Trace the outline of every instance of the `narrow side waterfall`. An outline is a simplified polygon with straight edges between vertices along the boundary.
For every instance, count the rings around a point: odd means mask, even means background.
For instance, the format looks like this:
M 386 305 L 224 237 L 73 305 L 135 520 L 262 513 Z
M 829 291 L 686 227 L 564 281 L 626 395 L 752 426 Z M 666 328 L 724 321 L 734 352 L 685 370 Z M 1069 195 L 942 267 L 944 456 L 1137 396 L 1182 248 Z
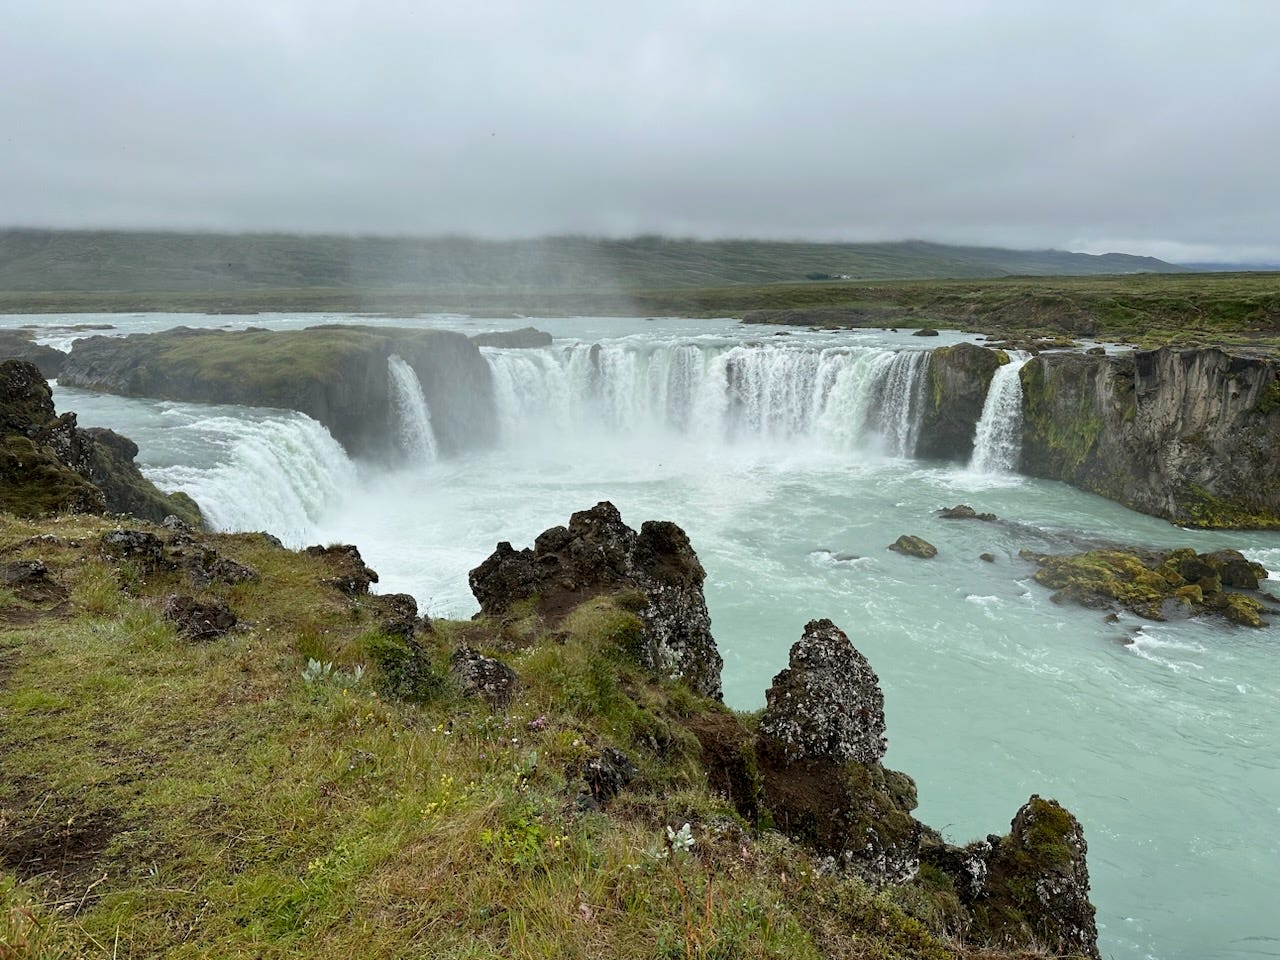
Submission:
M 419 465 L 434 462 L 438 456 L 438 448 L 431 421 L 430 412 L 419 380 L 413 368 L 398 355 L 393 353 L 388 358 L 388 370 L 392 410 L 395 419 L 399 444 L 408 462 Z
M 674 434 L 709 443 L 806 442 L 833 449 L 856 449 L 878 435 L 886 452 L 904 457 L 913 453 L 923 405 L 929 352 L 852 346 L 812 349 L 792 345 L 617 341 L 609 343 L 516 350 L 483 348 L 493 374 L 501 430 L 509 440 L 541 430 L 579 435 L 593 429 L 610 434 Z
M 356 468 L 324 426 L 300 412 L 265 417 L 195 416 L 171 429 L 186 436 L 177 442 L 190 449 L 192 462 L 148 469 L 145 474 L 164 491 L 180 490 L 194 497 L 213 528 L 226 531 L 269 530 L 292 548 L 307 543 L 318 520 L 357 486 Z M 200 466 L 202 448 L 220 450 L 213 464 Z
M 1022 430 L 1022 388 L 1019 372 L 1030 356 L 1020 352 L 1011 354 L 1010 362 L 998 368 L 993 377 L 975 433 L 974 451 L 969 465 L 971 472 L 989 474 L 1013 472 L 1017 469 L 1021 452 Z

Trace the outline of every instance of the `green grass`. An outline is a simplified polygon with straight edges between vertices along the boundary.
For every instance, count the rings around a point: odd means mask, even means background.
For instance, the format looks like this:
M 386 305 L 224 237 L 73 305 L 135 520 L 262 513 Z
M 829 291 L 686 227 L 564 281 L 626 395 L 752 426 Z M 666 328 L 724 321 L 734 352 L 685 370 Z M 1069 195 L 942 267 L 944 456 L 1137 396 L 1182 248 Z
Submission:
M 510 957 L 559 958 L 948 957 L 969 955 L 946 935 L 945 905 L 925 885 L 876 891 L 855 880 L 818 875 L 808 857 L 776 833 L 756 834 L 705 783 L 695 742 L 680 717 L 708 706 L 677 684 L 651 680 L 629 660 L 635 614 L 597 600 L 567 620 L 556 640 L 543 640 L 537 626 L 439 622 L 420 652 L 440 677 L 456 639 L 503 650 L 524 684 L 507 711 L 494 712 L 444 682 L 421 704 L 386 697 L 374 655 L 379 639 L 377 598 L 351 598 L 318 583 L 330 573 L 319 558 L 280 550 L 258 535 L 209 535 L 218 551 L 259 571 L 258 582 L 210 587 L 240 615 L 245 627 L 211 643 L 186 642 L 159 613 L 164 595 L 186 588 L 177 572 L 126 570 L 96 556 L 95 540 L 108 525 L 95 518 L 66 517 L 41 525 L 0 516 L 0 544 L 12 559 L 41 558 L 70 595 L 71 610 L 0 632 L 0 953 L 0 957 Z M 581 812 L 575 801 L 577 768 L 607 744 L 633 756 L 640 774 L 604 814 Z M 697 843 L 691 855 L 662 856 L 665 827 L 692 822 Z M 307 683 L 300 674 L 310 656 L 338 665 L 333 677 Z M 57 544 L 22 542 L 46 530 L 62 538 Z

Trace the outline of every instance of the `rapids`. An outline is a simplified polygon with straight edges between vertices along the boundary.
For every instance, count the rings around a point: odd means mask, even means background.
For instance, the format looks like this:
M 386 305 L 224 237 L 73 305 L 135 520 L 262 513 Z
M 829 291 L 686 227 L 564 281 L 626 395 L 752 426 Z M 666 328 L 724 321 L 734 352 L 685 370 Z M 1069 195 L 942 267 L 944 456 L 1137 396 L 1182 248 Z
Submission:
M 412 592 L 431 615 L 469 616 L 475 609 L 465 576 L 501 539 L 528 546 L 537 533 L 601 499 L 611 499 L 633 527 L 650 518 L 672 519 L 686 529 L 708 573 L 707 597 L 730 706 L 754 710 L 807 620 L 825 615 L 843 627 L 878 672 L 885 692 L 890 766 L 910 772 L 919 783 L 920 817 L 960 842 L 1003 830 L 1031 792 L 1058 798 L 1084 823 L 1103 955 L 1128 960 L 1280 957 L 1280 922 L 1274 909 L 1280 860 L 1280 671 L 1276 669 L 1277 628 L 1254 631 L 1195 620 L 1155 624 L 1052 603 L 1018 550 L 1067 551 L 1080 538 L 1156 546 L 1235 547 L 1280 570 L 1280 535 L 1184 531 L 1075 489 L 1011 473 L 1018 412 L 1012 371 L 996 378 L 972 465 L 912 461 L 927 351 L 905 334 L 743 328 L 728 321 L 579 319 L 537 322 L 557 338 L 550 348 L 482 348 L 493 375 L 500 431 L 499 445 L 447 458 L 419 457 L 397 470 L 351 462 L 321 427 L 296 413 L 124 399 L 59 388 L 57 408 L 77 410 L 82 425 L 109 425 L 137 441 L 144 470 L 163 488 L 186 490 L 225 529 L 267 528 L 295 547 L 312 542 L 353 541 L 382 577 L 381 590 Z M 228 317 L 108 317 L 120 334 L 183 324 L 225 325 Z M 901 533 L 919 534 L 938 546 L 938 558 L 922 562 L 884 549 Z M 284 314 L 231 320 L 230 324 L 287 328 L 351 318 Z M 479 331 L 519 324 L 441 317 L 385 322 Z M 999 515 L 1001 522 L 945 521 L 933 511 L 962 501 Z M 50 327 L 40 338 L 65 347 L 70 335 Z M 31 317 L 13 323 L 84 322 L 87 318 Z M 964 339 L 946 332 L 928 347 Z

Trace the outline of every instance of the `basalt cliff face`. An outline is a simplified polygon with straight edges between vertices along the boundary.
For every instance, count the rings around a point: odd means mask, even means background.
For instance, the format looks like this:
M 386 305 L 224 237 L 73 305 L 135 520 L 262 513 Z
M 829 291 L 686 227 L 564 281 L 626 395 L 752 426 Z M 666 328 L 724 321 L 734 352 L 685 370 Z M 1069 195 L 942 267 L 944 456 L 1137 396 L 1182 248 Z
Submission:
M 1021 469 L 1026 474 L 1062 480 L 1130 507 L 1186 526 L 1280 528 L 1280 453 L 1280 388 L 1275 359 L 1227 352 L 1216 348 L 1179 350 L 1164 348 L 1115 357 L 1052 352 L 1035 358 L 1022 369 L 1025 417 Z
M 1040 353 L 1021 369 L 1024 419 L 1020 471 L 1028 475 L 1058 480 L 1181 525 L 1226 528 L 1280 528 L 1280 453 L 1280 381 L 1276 359 L 1210 348 L 1163 349 L 1118 355 L 1059 351 Z M 1003 351 L 969 344 L 935 350 L 930 359 L 929 384 L 916 453 L 923 458 L 967 460 L 973 453 L 975 429 L 995 371 L 1010 360 Z
M 59 375 L 60 383 L 118 394 L 207 403 L 229 403 L 299 410 L 325 425 L 351 455 L 383 458 L 393 455 L 395 423 L 388 358 L 395 353 L 413 368 L 430 409 L 437 443 L 446 452 L 491 441 L 496 427 L 490 371 L 476 345 L 463 335 L 446 331 L 343 326 L 324 326 L 298 331 L 243 330 L 233 332 L 186 328 L 120 338 L 92 337 L 76 341 Z

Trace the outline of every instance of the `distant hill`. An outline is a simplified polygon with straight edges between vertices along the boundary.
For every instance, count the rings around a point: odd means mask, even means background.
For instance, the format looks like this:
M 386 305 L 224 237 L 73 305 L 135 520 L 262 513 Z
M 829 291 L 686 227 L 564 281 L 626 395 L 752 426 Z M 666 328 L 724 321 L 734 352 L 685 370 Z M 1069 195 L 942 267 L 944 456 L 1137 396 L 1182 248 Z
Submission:
M 0 291 L 236 291 L 321 288 L 405 290 L 447 287 L 463 290 L 644 290 L 833 279 L 981 278 L 1038 275 L 1064 276 L 1185 271 L 1159 259 L 1114 253 L 1099 256 L 1050 250 L 1033 251 L 953 246 L 917 241 L 854 244 L 732 240 L 704 241 L 647 236 L 620 240 L 570 236 L 514 241 L 485 241 L 459 237 L 420 238 L 0 229 Z

